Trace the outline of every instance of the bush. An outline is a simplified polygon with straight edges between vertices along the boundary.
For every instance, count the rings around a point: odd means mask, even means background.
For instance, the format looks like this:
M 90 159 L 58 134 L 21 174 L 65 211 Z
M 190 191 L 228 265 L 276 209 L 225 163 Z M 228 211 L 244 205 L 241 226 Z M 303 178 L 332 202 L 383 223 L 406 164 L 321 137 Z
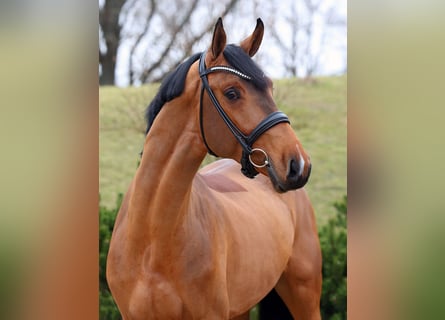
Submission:
M 106 262 L 111 236 L 113 229 L 115 218 L 119 210 L 122 200 L 122 194 L 119 193 L 115 208 L 109 209 L 103 206 L 100 206 L 99 219 L 99 320 L 118 320 L 122 319 L 119 311 L 113 299 L 106 280 Z
M 346 227 L 347 205 L 347 198 L 345 195 L 343 200 L 334 204 L 337 210 L 336 216 L 330 219 L 327 224 L 323 225 L 319 230 L 319 236 L 323 259 L 322 271 L 323 277 L 321 304 L 321 311 L 322 319 L 331 319 L 335 320 L 346 319 L 347 289 L 346 283 L 347 271 L 347 234 Z

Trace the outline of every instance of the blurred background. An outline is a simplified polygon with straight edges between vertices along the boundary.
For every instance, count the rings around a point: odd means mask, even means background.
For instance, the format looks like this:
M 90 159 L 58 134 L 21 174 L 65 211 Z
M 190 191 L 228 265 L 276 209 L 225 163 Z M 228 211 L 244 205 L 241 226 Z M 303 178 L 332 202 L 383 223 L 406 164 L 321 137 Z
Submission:
M 99 62 L 100 84 L 124 86 L 160 81 L 166 74 L 187 57 L 194 53 L 204 51 L 208 47 L 216 19 L 221 16 L 227 31 L 229 43 L 239 42 L 253 30 L 257 18 L 261 17 L 265 25 L 265 34 L 262 49 L 255 58 L 269 76 L 274 78 L 293 77 L 311 77 L 315 75 L 337 75 L 346 73 L 346 0 L 287 0 L 281 1 L 241 0 L 174 0 L 170 1 L 152 0 L 99 0 Z

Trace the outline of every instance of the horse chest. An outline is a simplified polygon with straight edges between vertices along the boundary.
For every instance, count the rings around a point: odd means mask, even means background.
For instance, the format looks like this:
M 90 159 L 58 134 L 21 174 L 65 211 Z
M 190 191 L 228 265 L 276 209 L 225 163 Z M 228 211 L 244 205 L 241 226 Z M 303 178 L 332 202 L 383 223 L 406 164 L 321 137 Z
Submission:
M 158 274 L 153 273 L 148 276 L 142 277 L 135 282 L 133 287 L 131 290 L 131 295 L 129 301 L 128 311 L 130 319 L 176 319 L 181 317 L 182 307 L 182 302 L 177 292 L 171 283 Z
M 131 295 L 128 308 L 131 319 L 192 319 L 199 318 L 206 319 L 208 314 L 212 312 L 211 307 L 217 305 L 221 310 L 217 310 L 224 314 L 228 313 L 228 301 L 227 297 L 224 293 L 224 286 L 220 284 L 212 274 L 208 272 L 200 272 L 201 267 L 195 267 L 192 273 L 185 266 L 180 263 L 176 263 L 173 268 L 161 272 L 147 268 L 142 273 L 140 278 L 136 281 L 131 289 Z M 197 261 L 195 266 L 199 266 L 199 261 Z

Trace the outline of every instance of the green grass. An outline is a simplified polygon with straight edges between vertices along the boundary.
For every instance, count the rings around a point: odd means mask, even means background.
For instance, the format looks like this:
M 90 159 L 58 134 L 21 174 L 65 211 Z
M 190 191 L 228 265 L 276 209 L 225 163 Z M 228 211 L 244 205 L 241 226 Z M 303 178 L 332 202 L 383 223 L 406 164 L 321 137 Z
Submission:
M 346 192 L 346 76 L 317 78 L 314 82 L 307 82 L 297 79 L 286 79 L 274 81 L 274 96 L 279 109 L 288 115 L 295 130 L 306 151 L 310 154 L 313 167 L 311 177 L 306 187 L 317 214 L 318 223 L 322 223 L 336 212 L 332 202 L 339 201 Z M 125 193 L 135 171 L 139 158 L 139 153 L 142 149 L 145 129 L 144 110 L 155 94 L 159 85 L 156 84 L 133 88 L 100 87 L 100 190 L 102 204 L 109 207 L 114 206 L 117 193 Z M 204 163 L 212 161 L 213 157 L 207 157 Z

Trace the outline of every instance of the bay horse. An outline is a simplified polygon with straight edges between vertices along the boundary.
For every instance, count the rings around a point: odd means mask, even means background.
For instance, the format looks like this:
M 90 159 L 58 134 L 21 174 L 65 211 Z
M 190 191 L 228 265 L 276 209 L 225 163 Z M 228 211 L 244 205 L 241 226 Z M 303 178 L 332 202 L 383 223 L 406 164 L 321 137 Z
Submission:
M 215 26 L 211 45 L 207 51 L 194 55 L 177 67 L 162 83 L 158 93 L 147 109 L 147 132 L 140 163 L 123 201 L 116 219 L 107 260 L 107 278 L 111 292 L 124 320 L 147 319 L 249 319 L 249 310 L 274 289 L 295 319 L 320 319 L 321 269 L 321 254 L 313 209 L 304 187 L 309 177 L 311 169 L 310 159 L 290 126 L 288 117 L 277 109 L 272 96 L 272 82 L 250 58 L 259 50 L 265 27 L 260 19 L 251 35 L 238 45 L 226 44 L 226 34 L 220 17 Z M 200 165 L 208 152 L 223 158 L 199 170 Z

